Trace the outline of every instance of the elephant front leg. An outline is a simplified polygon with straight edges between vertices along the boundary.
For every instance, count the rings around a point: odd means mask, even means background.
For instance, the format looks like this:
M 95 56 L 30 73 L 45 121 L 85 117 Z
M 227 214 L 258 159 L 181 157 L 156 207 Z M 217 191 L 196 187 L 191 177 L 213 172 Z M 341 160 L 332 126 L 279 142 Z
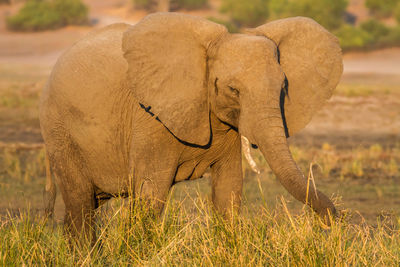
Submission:
M 136 205 L 140 203 L 142 208 L 150 210 L 159 216 L 162 211 L 174 179 L 178 163 L 178 159 L 180 154 L 179 145 L 170 134 L 166 131 L 162 125 L 155 124 L 153 128 L 154 132 L 148 131 L 144 134 L 140 136 L 136 136 L 133 140 L 131 153 L 132 157 L 132 165 L 134 181 L 134 192 Z
M 226 218 L 230 218 L 233 213 L 239 212 L 241 201 L 243 183 L 240 136 L 238 137 L 230 148 L 222 156 L 222 157 L 211 166 L 212 192 L 212 199 L 214 206 L 218 212 L 222 213 Z
M 139 174 L 135 183 L 135 191 L 136 201 L 140 201 L 141 208 L 145 208 L 152 212 L 156 215 L 160 215 L 163 209 L 168 196 L 169 191 L 172 185 L 174 172 L 171 172 L 171 170 L 166 170 L 162 171 L 153 169 L 153 173 L 144 170 L 140 176 Z

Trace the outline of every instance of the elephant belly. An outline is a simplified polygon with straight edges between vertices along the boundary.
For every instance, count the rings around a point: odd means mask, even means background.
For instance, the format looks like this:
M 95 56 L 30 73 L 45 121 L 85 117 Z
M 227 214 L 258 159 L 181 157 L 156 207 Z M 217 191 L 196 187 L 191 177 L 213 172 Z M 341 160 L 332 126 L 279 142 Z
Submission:
M 199 178 L 201 178 L 204 173 L 210 165 L 211 161 L 205 160 L 192 160 L 183 163 L 178 166 L 177 174 L 176 175 L 174 181 L 175 183 L 178 182 L 186 180 L 193 180 Z
M 127 168 L 128 170 L 127 162 L 123 147 L 119 142 L 116 134 L 112 129 L 105 127 L 100 127 L 99 124 L 94 125 L 81 126 L 79 133 L 75 131 L 73 138 L 81 149 L 82 157 L 86 164 L 84 165 L 87 169 L 86 172 L 88 177 L 96 188 L 103 192 L 111 194 L 118 194 L 127 191 L 128 185 Z
M 191 180 L 201 178 L 207 169 L 209 167 L 215 162 L 221 158 L 226 152 L 230 150 L 230 146 L 237 138 L 237 134 L 235 131 L 231 130 L 229 126 L 223 124 L 212 114 L 211 119 L 213 127 L 213 137 L 211 146 L 207 149 L 197 148 L 186 146 L 183 152 L 181 157 L 181 161 L 178 167 L 174 182 L 179 182 L 185 180 Z

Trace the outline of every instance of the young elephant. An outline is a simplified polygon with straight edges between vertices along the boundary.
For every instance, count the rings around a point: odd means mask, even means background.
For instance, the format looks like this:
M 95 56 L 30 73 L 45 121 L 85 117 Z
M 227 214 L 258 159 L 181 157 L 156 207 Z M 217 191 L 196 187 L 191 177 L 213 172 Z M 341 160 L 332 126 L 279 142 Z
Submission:
M 242 194 L 241 134 L 259 147 L 274 173 L 285 188 L 298 200 L 308 204 L 323 217 L 335 214 L 335 208 L 329 198 L 312 187 L 307 188 L 307 181 L 294 161 L 288 148 L 286 138 L 304 128 L 314 114 L 331 95 L 341 76 L 342 70 L 341 50 L 336 38 L 313 20 L 301 17 L 278 20 L 250 30 L 245 34 L 229 34 L 224 26 L 199 18 L 175 13 L 160 13 L 147 16 L 136 25 L 115 24 L 93 32 L 78 42 L 59 59 L 42 94 L 40 106 L 40 123 L 52 172 L 56 178 L 66 206 L 65 227 L 75 235 L 82 233 L 94 236 L 91 229 L 93 212 L 104 199 L 133 192 L 135 197 L 150 200 L 156 210 L 161 210 L 172 185 L 178 182 L 200 177 L 210 165 L 212 180 L 212 199 L 216 209 L 225 214 L 239 208 Z M 55 196 L 54 186 L 49 175 L 47 188 L 50 202 L 47 209 L 50 213 L 53 208 L 51 201 Z

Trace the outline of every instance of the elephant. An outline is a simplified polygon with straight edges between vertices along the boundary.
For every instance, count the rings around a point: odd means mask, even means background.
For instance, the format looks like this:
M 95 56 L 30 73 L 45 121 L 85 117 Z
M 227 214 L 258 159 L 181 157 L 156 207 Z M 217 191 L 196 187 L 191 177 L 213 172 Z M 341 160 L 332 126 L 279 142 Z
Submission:
M 286 139 L 304 128 L 332 94 L 340 79 L 343 70 L 341 49 L 337 38 L 312 19 L 303 17 L 280 19 L 240 33 L 230 34 L 224 26 L 198 17 L 176 13 L 154 13 L 147 16 L 134 25 L 116 23 L 94 31 L 76 43 L 58 59 L 42 92 L 39 111 L 41 129 L 45 144 L 48 168 L 45 193 L 47 212 L 52 213 L 56 193 L 54 179 L 60 189 L 65 206 L 64 230 L 74 236 L 82 235 L 94 237 L 93 222 L 94 210 L 109 198 L 131 194 L 136 198 L 150 202 L 157 214 L 161 212 L 171 187 L 178 182 L 200 178 L 209 166 L 211 170 L 212 203 L 218 213 L 228 216 L 240 209 L 243 181 L 241 161 L 241 135 L 247 137 L 250 143 L 258 147 L 281 184 L 298 200 L 307 204 L 326 221 L 336 215 L 336 209 L 331 200 L 313 187 L 308 187 L 308 181 L 293 159 Z

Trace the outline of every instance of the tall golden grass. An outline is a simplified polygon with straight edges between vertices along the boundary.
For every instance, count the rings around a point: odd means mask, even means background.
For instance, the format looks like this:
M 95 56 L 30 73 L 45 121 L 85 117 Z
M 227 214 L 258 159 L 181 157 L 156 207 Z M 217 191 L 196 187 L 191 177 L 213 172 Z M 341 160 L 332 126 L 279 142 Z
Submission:
M 265 205 L 244 208 L 241 216 L 234 216 L 229 220 L 224 220 L 211 210 L 207 200 L 197 197 L 191 199 L 191 208 L 179 201 L 170 200 L 161 218 L 155 218 L 147 207 L 136 206 L 133 213 L 129 212 L 129 207 L 120 199 L 98 213 L 97 225 L 98 240 L 95 246 L 70 246 L 68 240 L 64 237 L 60 226 L 52 227 L 51 222 L 38 218 L 33 218 L 28 214 L 2 221 L 0 225 L 0 264 L 4 266 L 58 265 L 63 266 L 204 266 L 366 266 L 398 266 L 400 262 L 400 233 L 398 229 L 400 222 L 395 225 L 381 221 L 374 229 L 363 223 L 357 225 L 348 223 L 345 214 L 341 219 L 334 222 L 329 228 L 321 224 L 320 220 L 305 207 L 300 215 L 292 215 L 288 210 L 284 198 L 275 210 Z

